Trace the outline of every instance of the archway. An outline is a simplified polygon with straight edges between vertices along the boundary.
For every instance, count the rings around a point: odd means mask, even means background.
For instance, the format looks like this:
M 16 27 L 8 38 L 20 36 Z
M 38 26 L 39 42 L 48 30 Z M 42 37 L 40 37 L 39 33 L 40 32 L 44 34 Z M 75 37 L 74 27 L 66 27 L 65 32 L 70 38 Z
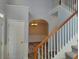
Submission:
M 29 59 L 33 58 L 33 48 L 43 40 L 48 34 L 48 22 L 46 20 L 42 19 L 35 19 L 31 21 L 30 20 L 29 27 Z
M 48 22 L 42 19 L 35 19 L 37 20 L 32 20 L 29 24 L 29 42 L 40 42 L 43 38 L 44 40 L 44 37 L 48 35 Z

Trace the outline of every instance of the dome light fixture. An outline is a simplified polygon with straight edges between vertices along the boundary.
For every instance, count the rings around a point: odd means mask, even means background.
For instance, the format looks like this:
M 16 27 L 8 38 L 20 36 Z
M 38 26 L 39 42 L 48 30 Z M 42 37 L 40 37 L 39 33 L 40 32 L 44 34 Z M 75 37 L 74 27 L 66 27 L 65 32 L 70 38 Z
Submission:
M 4 18 L 4 16 L 1 12 L 0 14 L 0 17 L 3 18 Z
M 33 26 L 37 26 L 39 24 L 34 23 L 30 24 Z

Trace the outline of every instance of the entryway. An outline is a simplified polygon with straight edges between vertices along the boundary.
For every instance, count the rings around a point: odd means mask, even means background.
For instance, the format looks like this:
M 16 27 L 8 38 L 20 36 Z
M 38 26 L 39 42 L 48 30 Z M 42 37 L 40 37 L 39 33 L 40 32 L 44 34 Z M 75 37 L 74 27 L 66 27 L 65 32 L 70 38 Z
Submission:
M 35 19 L 31 21 L 30 20 L 29 27 L 29 55 L 28 53 L 29 59 L 33 59 L 33 55 L 35 55 L 33 53 L 34 47 L 40 43 L 48 34 L 48 22 L 46 20 L 40 19 Z

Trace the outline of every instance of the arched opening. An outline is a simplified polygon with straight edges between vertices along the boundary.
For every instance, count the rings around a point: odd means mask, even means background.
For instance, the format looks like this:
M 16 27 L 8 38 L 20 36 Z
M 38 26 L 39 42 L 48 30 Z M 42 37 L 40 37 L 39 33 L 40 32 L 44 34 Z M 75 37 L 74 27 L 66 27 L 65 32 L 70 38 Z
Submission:
M 48 22 L 42 19 L 37 19 L 30 21 L 29 26 L 29 59 L 33 58 L 33 48 L 43 40 L 48 34 Z
M 44 40 L 44 36 L 45 38 L 48 34 L 48 25 L 47 21 L 46 21 L 42 19 L 38 19 L 36 20 L 32 20 L 29 24 L 29 42 L 40 42 L 43 38 Z

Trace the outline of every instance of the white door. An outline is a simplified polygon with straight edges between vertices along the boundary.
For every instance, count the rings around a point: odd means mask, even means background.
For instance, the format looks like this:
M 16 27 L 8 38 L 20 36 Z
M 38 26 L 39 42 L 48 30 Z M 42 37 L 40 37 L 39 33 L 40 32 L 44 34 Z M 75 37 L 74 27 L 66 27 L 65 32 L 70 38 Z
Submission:
M 4 51 L 4 23 L 3 19 L 0 18 L 0 59 L 3 59 L 4 57 L 4 53 L 3 55 Z
M 8 38 L 7 36 L 8 40 L 8 49 L 9 59 L 25 59 L 25 52 L 27 51 L 24 41 L 24 21 L 9 21 L 8 24 Z M 26 50 L 25 51 L 25 49 L 26 49 Z

